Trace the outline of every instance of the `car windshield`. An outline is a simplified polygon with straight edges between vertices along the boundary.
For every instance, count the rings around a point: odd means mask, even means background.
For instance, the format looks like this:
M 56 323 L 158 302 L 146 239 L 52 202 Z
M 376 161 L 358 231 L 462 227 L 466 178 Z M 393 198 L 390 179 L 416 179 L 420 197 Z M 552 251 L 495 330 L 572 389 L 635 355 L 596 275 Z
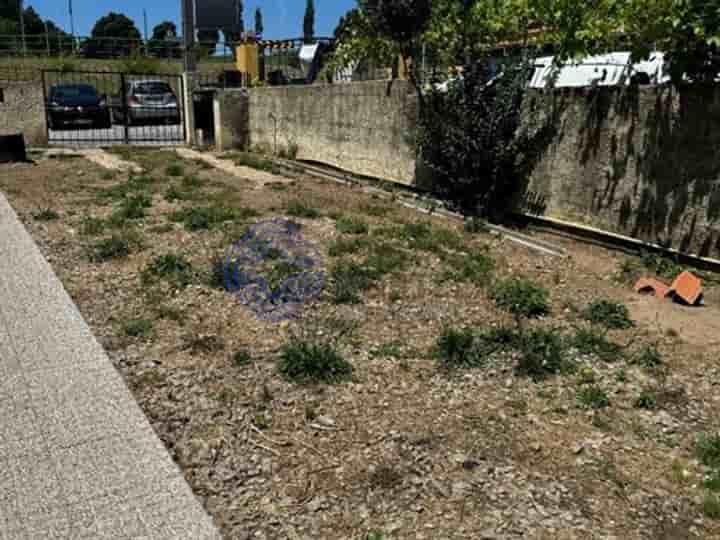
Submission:
M 146 95 L 156 95 L 169 94 L 173 92 L 167 83 L 159 82 L 148 82 L 146 83 L 140 83 L 136 85 L 136 93 Z
M 52 95 L 57 98 L 66 98 L 89 97 L 97 97 L 97 91 L 92 86 L 86 85 L 76 85 L 72 86 L 63 86 L 55 87 L 52 92 Z

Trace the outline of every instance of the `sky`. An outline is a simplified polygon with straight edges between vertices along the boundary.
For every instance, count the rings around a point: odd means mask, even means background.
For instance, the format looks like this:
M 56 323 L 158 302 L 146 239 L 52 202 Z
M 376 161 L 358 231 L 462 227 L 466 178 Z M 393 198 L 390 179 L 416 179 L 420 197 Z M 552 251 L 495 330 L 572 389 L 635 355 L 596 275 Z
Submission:
M 141 33 L 143 32 L 143 9 L 147 10 L 148 30 L 150 34 L 155 25 L 166 20 L 174 21 L 180 30 L 181 0 L 156 0 L 152 3 L 145 0 L 72 0 L 76 36 L 89 36 L 96 20 L 111 11 L 123 13 L 133 19 Z M 263 12 L 264 28 L 264 38 L 271 39 L 296 38 L 302 36 L 302 24 L 306 0 L 244 0 L 244 18 L 247 29 L 254 27 L 254 9 L 259 6 Z M 331 36 L 341 16 L 356 5 L 356 0 L 315 0 L 316 21 L 315 32 L 317 36 Z M 24 0 L 26 6 L 32 6 L 42 18 L 51 20 L 67 31 L 70 32 L 70 19 L 68 15 L 68 0 Z

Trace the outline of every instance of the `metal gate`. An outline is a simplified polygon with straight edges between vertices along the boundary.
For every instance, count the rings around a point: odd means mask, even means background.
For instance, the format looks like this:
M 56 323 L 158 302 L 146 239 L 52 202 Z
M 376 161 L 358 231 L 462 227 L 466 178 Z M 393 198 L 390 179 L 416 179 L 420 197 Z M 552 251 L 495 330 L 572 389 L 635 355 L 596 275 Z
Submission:
M 179 145 L 185 142 L 186 121 L 185 116 L 183 79 L 180 75 L 157 74 L 134 74 L 111 72 L 67 71 L 43 70 L 42 75 L 48 138 L 49 144 L 72 146 L 99 146 L 119 144 L 154 145 Z

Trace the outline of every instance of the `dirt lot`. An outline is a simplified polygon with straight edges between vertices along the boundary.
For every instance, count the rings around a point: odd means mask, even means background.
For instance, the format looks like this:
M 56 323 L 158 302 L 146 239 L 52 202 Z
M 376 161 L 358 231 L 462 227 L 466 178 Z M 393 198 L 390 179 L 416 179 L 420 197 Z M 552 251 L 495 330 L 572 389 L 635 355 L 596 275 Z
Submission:
M 124 153 L 149 170 L 144 176 L 108 172 L 80 158 L 40 159 L 33 165 L 0 165 L 0 186 L 52 264 L 194 490 L 227 538 L 354 539 L 412 538 L 423 539 L 577 538 L 658 539 L 720 538 L 720 503 L 712 493 L 720 483 L 706 480 L 713 458 L 720 464 L 720 441 L 706 453 L 698 452 L 698 439 L 720 431 L 717 346 L 720 339 L 720 293 L 709 283 L 706 308 L 691 308 L 634 294 L 618 273 L 639 263 L 600 248 L 561 241 L 571 256 L 565 260 L 542 256 L 488 234 L 469 234 L 451 223 L 427 217 L 344 186 L 303 178 L 286 185 L 235 178 L 164 151 Z M 290 218 L 321 254 L 320 267 L 328 272 L 325 291 L 295 319 L 272 322 L 260 318 L 222 287 L 212 262 L 245 234 L 248 224 L 279 217 Z M 569 343 L 578 329 L 592 329 L 582 314 L 591 301 L 605 298 L 627 305 L 634 327 L 607 331 L 609 342 L 621 346 L 608 356 L 583 352 L 576 346 L 563 344 L 563 368 L 558 375 L 530 378 L 517 369 L 529 352 L 511 347 L 477 360 L 474 369 L 442 369 L 435 346 L 444 329 L 470 327 L 482 331 L 521 324 L 523 336 L 541 328 Z M 291 338 L 330 345 L 355 368 L 351 379 L 338 384 L 298 383 L 278 373 L 278 357 Z M 491 300 L 490 281 L 511 276 L 527 276 L 549 291 L 550 314 L 518 321 Z M 359 272 L 374 252 L 398 259 L 398 265 L 377 275 L 354 303 L 343 303 L 333 268 L 342 264 Z M 468 253 L 494 260 L 495 274 L 467 271 Z M 209 207 L 233 210 L 221 216 L 178 211 Z M 172 273 L 163 275 L 157 257 L 174 255 Z M 663 360 L 640 355 L 655 347 Z

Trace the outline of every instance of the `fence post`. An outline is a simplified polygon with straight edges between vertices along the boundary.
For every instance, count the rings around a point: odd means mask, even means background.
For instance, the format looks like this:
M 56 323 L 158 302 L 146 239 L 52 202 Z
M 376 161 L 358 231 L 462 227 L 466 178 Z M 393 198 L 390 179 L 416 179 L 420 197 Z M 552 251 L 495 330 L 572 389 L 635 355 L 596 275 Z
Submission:
M 195 78 L 194 73 L 185 71 L 182 76 L 184 93 L 183 99 L 185 115 L 185 143 L 191 146 L 195 143 L 195 128 L 194 109 L 193 94 Z
M 213 115 L 214 125 L 213 127 L 216 152 L 224 152 L 223 122 L 222 115 L 223 109 L 222 105 L 225 91 L 223 90 L 217 90 L 213 96 Z
M 127 101 L 126 87 L 125 74 L 121 72 L 120 77 L 121 89 L 120 91 L 121 105 L 123 112 L 124 145 L 129 145 L 129 123 L 130 125 L 129 107 Z

